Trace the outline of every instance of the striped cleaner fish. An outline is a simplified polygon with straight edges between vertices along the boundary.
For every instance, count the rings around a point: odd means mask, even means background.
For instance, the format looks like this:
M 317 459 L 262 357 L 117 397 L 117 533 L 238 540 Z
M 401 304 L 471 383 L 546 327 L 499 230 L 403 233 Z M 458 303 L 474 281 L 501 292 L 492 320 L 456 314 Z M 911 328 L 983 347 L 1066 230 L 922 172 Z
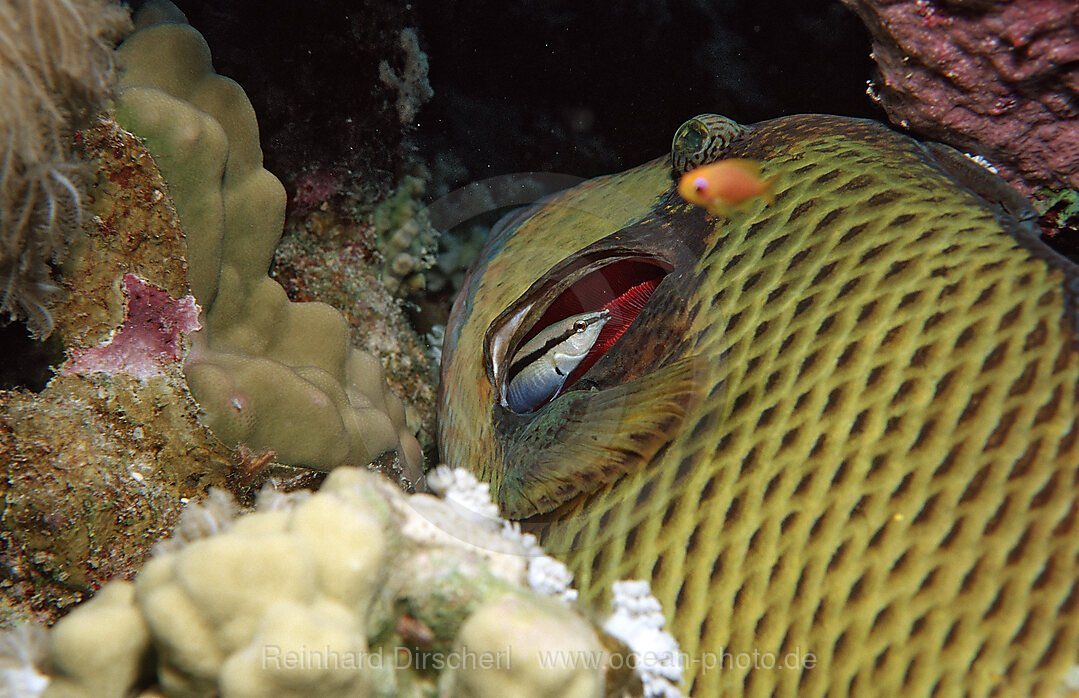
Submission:
M 697 696 L 914 696 L 1059 695 L 1079 657 L 1079 270 L 1039 241 L 1028 204 L 1000 180 L 949 147 L 919 143 L 873 122 L 820 115 L 791 116 L 748 126 L 704 114 L 679 128 L 670 155 L 617 175 L 590 180 L 498 225 L 451 312 L 442 368 L 440 439 L 444 459 L 487 479 L 505 514 L 538 532 L 548 549 L 571 566 L 584 599 L 602 608 L 613 580 L 649 579 L 687 658 L 686 688 Z M 756 198 L 735 216 L 714 215 L 676 194 L 677 178 L 696 167 L 730 157 L 758 161 L 775 199 Z

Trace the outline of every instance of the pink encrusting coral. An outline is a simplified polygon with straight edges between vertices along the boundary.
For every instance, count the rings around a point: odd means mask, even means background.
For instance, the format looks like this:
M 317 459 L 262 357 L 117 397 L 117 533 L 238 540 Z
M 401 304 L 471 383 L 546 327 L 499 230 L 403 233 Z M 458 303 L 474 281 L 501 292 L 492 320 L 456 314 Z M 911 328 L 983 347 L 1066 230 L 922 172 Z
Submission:
M 168 293 L 132 274 L 125 274 L 123 280 L 126 302 L 125 319 L 123 325 L 115 331 L 108 342 L 99 346 L 74 351 L 61 369 L 62 374 L 125 373 L 142 379 L 163 373 L 166 366 L 182 358 L 182 334 L 202 328 L 198 320 L 200 309 L 192 295 L 187 295 L 180 299 L 171 298 Z
M 881 74 L 875 90 L 892 121 L 917 133 L 987 157 L 1012 184 L 1027 194 L 1042 186 L 1079 188 L 1079 4 L 1074 0 L 1025 0 L 1018 2 L 990 0 L 842 0 L 859 14 L 873 35 L 873 54 Z

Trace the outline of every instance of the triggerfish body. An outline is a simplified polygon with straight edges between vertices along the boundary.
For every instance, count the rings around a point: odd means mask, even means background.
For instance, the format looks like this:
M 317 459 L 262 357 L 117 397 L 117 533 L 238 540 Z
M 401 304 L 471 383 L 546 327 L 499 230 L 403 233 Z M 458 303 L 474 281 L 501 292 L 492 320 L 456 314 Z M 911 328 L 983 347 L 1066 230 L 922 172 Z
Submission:
M 695 168 L 681 176 L 677 189 L 680 196 L 687 201 L 705 208 L 714 215 L 726 215 L 733 210 L 742 210 L 755 199 L 759 198 L 770 204 L 773 200 L 772 189 L 774 178 L 763 178 L 760 162 L 739 158 L 733 158 Z
M 499 224 L 471 270 L 452 312 L 443 351 L 439 430 L 442 458 L 487 480 L 504 514 L 541 536 L 545 548 L 571 566 L 582 600 L 605 612 L 612 581 L 648 579 L 685 654 L 686 689 L 696 696 L 915 696 L 1062 695 L 1079 649 L 1079 269 L 1040 241 L 1030 206 L 1001 180 L 949 147 L 918 142 L 872 121 L 817 115 L 792 116 L 747 126 L 706 114 L 680 127 L 669 155 L 620 174 L 589 180 Z M 774 182 L 774 201 L 730 217 L 709 213 L 679 196 L 676 182 L 693 169 L 734 158 L 760 162 Z

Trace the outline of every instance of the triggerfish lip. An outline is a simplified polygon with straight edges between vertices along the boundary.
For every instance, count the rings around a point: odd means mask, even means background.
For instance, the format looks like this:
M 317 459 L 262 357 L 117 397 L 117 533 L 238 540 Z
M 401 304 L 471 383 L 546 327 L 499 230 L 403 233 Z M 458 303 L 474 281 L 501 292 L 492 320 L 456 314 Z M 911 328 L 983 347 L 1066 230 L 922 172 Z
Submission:
M 559 265 L 550 271 L 495 321 L 488 335 L 485 348 L 489 374 L 503 407 L 509 408 L 506 398 L 507 369 L 517 350 L 546 328 L 578 314 L 607 310 L 610 316 L 593 345 L 568 376 L 552 400 L 567 391 L 614 345 L 645 307 L 652 294 L 673 266 L 666 261 L 626 250 L 618 250 L 602 256 L 590 255 L 580 258 L 579 262 Z

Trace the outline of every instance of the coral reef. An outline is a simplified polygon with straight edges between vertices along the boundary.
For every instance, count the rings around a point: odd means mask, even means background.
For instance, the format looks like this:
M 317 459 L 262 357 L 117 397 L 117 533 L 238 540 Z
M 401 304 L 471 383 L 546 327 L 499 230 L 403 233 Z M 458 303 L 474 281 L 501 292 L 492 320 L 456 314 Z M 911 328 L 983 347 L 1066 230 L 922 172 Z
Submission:
M 82 182 L 87 167 L 72 154 L 72 133 L 101 109 L 107 96 L 111 69 L 110 43 L 130 25 L 126 11 L 111 0 L 75 0 L 68 2 L 37 2 L 33 0 L 12 0 L 0 6 L 0 114 L 0 312 L 15 318 L 27 318 L 32 333 L 43 338 L 54 328 L 50 310 L 58 288 L 51 278 L 49 264 L 62 262 L 72 238 L 82 225 L 85 203 Z
M 137 29 L 117 50 L 119 72 L 117 118 L 126 128 L 144 137 L 165 177 L 187 236 L 190 289 L 203 310 L 203 330 L 193 334 L 191 352 L 185 364 L 185 377 L 216 436 L 229 446 L 242 442 L 254 450 L 273 448 L 282 461 L 326 470 L 343 463 L 366 464 L 385 451 L 399 449 L 412 479 L 419 478 L 422 455 L 414 436 L 407 430 L 402 402 L 390 393 L 377 358 L 348 347 L 346 322 L 336 310 L 322 303 L 290 303 L 280 285 L 265 274 L 281 232 L 286 197 L 280 183 L 262 167 L 255 115 L 240 86 L 213 73 L 208 45 L 173 6 L 151 2 L 136 19 Z
M 533 540 L 497 517 L 485 489 L 464 471 L 440 473 L 448 499 L 404 494 L 380 477 L 351 467 L 330 472 L 320 492 L 284 495 L 269 489 L 260 494 L 255 512 L 239 514 L 222 494 L 187 510 L 174 538 L 161 546 L 133 582 L 116 581 L 59 622 L 49 632 L 47 660 L 37 666 L 50 674 L 45 696 L 105 698 L 124 695 L 329 696 L 535 696 L 592 697 L 641 693 L 641 683 L 614 668 L 629 664 L 629 649 L 558 600 L 528 588 L 529 571 L 539 562 L 561 567 L 538 551 Z M 630 594 L 621 601 L 639 621 L 652 611 L 647 595 Z M 34 656 L 5 636 L 6 655 Z M 593 661 L 551 661 L 551 653 Z M 622 609 L 615 626 L 635 622 Z M 25 666 L 20 678 L 34 680 L 33 666 Z
M 1079 263 L 1079 191 L 1072 189 L 1066 189 L 1055 192 L 1046 190 L 1039 191 L 1032 202 L 1040 214 L 1039 224 L 1043 232 L 1043 237 L 1059 251 L 1069 257 L 1074 262 Z
M 124 371 L 56 376 L 38 395 L 23 389 L 0 392 L 0 502 L 0 560 L 4 571 L 0 586 L 0 626 L 26 616 L 49 623 L 111 578 L 129 578 L 146 558 L 150 546 L 174 525 L 185 501 L 200 497 L 207 487 L 229 485 L 241 493 L 270 477 L 287 480 L 294 486 L 312 483 L 306 472 L 275 463 L 264 452 L 231 454 L 197 421 L 198 407 L 189 393 L 178 361 L 153 362 L 152 357 L 137 353 L 127 357 L 141 363 L 149 360 L 156 374 L 142 381 Z M 80 157 L 97 165 L 87 199 L 91 225 L 75 238 L 58 282 L 66 291 L 54 310 L 57 332 L 72 357 L 100 352 L 103 344 L 122 335 L 126 303 L 124 279 L 136 275 L 151 285 L 158 300 L 184 298 L 187 293 L 184 236 L 166 186 L 151 157 L 139 140 L 107 118 L 77 134 Z M 164 337 L 169 344 L 156 347 L 173 357 L 183 352 L 171 330 Z M 153 313 L 143 319 L 155 325 L 170 318 Z
M 388 292 L 388 285 L 402 292 L 401 278 L 393 277 L 388 260 L 404 253 L 409 267 L 423 266 L 429 259 L 425 247 L 433 248 L 435 231 L 431 229 L 420 202 L 425 188 L 421 176 L 406 176 L 404 185 L 390 195 L 373 191 L 369 181 L 358 179 L 356 172 L 315 168 L 306 168 L 295 183 L 283 235 L 276 248 L 270 274 L 280 282 L 293 302 L 323 301 L 339 309 L 348 321 L 351 344 L 376 356 L 385 368 L 387 382 L 394 393 L 404 398 L 407 428 L 416 435 L 425 450 L 434 442 L 434 383 L 425 345 L 406 314 L 410 303 L 422 303 L 430 296 L 427 292 L 409 295 L 407 301 Z M 418 288 L 427 285 L 429 270 L 404 276 L 405 287 Z M 419 228 L 424 223 L 422 239 L 408 236 Z M 380 233 L 376 228 L 376 219 L 386 228 Z
M 254 240 L 229 237 L 226 213 L 260 206 L 244 185 L 280 192 L 266 173 L 245 180 L 242 169 L 225 169 L 224 159 L 257 167 L 257 141 L 248 106 L 250 137 L 232 151 L 220 122 L 181 110 L 179 126 L 202 126 L 187 134 L 199 142 L 177 163 L 176 150 L 151 155 L 139 140 L 107 118 L 74 134 L 72 152 L 89 164 L 83 177 L 92 189 L 81 198 L 89 226 L 74 236 L 57 282 L 65 291 L 51 313 L 70 360 L 39 395 L 21 389 L 0 393 L 0 462 L 3 468 L 4 515 L 0 521 L 0 559 L 5 569 L 0 585 L 0 626 L 28 616 L 49 623 L 111 578 L 130 578 L 155 540 L 174 525 L 184 502 L 200 498 L 207 487 L 228 485 L 242 497 L 270 478 L 289 488 L 317 484 L 321 475 L 276 462 L 289 451 L 255 441 L 230 453 L 201 422 L 179 362 L 192 342 L 194 297 L 229 298 L 218 290 L 222 260 L 255 253 L 255 268 L 224 267 L 225 284 L 243 285 L 240 276 L 274 285 L 283 302 L 284 292 L 263 275 L 278 231 L 252 224 Z M 317 386 L 352 405 L 368 406 L 345 414 L 350 424 L 341 427 L 340 411 L 330 408 L 339 430 L 303 436 L 338 443 L 347 428 L 396 447 L 402 438 L 387 413 L 400 425 L 407 421 L 399 402 L 387 393 L 377 361 L 368 354 L 347 353 L 342 320 L 322 304 L 304 304 L 322 310 L 332 327 L 342 327 L 339 343 L 327 351 L 350 365 L 364 380 Z M 394 353 L 410 336 L 415 343 L 417 391 L 428 390 L 426 411 L 406 417 L 413 429 L 430 420 L 430 383 L 423 351 L 397 312 L 397 323 L 384 322 L 369 311 L 367 332 Z M 415 478 L 420 448 L 409 436 L 403 454 L 386 451 L 370 466 L 399 481 Z M 121 115 L 153 117 L 148 90 L 137 88 L 120 99 Z M 268 333 L 276 344 L 265 351 L 303 353 L 302 341 Z M 205 72 L 202 95 L 213 100 L 228 84 Z M 175 9 L 150 4 L 141 20 L 176 18 Z M 244 130 L 243 93 L 225 125 Z M 184 149 L 183 134 L 166 129 L 157 142 Z M 323 376 L 311 368 L 295 380 L 307 390 Z M 204 332 L 194 338 L 195 352 L 207 350 Z M 173 174 L 167 185 L 154 158 Z M 267 324 L 272 324 L 274 308 L 265 306 Z M 241 227 L 259 216 L 239 216 Z M 281 207 L 267 206 L 268 220 Z M 202 158 L 202 167 L 183 169 Z M 162 69 L 184 70 L 175 63 Z M 222 176 L 232 185 L 222 190 Z M 355 460 L 372 460 L 366 452 Z M 227 208 L 222 197 L 234 197 Z
M 3 514 L 0 530 L 0 559 L 6 572 L 0 584 L 4 599 L 4 625 L 14 617 L 31 615 L 47 622 L 100 587 L 108 579 L 129 577 L 145 559 L 150 545 L 173 526 L 185 501 L 199 496 L 210 485 L 224 485 L 230 467 L 228 453 L 213 444 L 212 436 L 196 420 L 196 411 L 176 366 L 168 374 L 143 380 L 123 375 L 57 376 L 40 395 L 21 391 L 0 391 L 0 463 L 4 464 L 0 490 Z
M 433 293 L 448 292 L 451 301 L 456 294 L 462 288 L 465 274 L 470 264 L 478 255 L 486 241 L 490 228 L 484 225 L 477 224 L 464 227 L 462 231 L 440 236 L 439 247 L 434 266 L 427 272 L 427 289 Z
M 873 35 L 873 54 L 881 74 L 871 89 L 894 122 L 915 132 L 987 157 L 1010 183 L 1029 195 L 1040 186 L 1079 188 L 1079 12 L 1079 6 L 1071 0 L 1029 0 L 1025 2 L 942 0 L 843 0 L 863 19 Z
M 286 232 L 276 249 L 272 274 L 286 290 L 290 299 L 299 302 L 320 300 L 341 309 L 349 327 L 350 340 L 353 345 L 377 357 L 384 367 L 387 383 L 393 391 L 404 398 L 406 425 L 417 437 L 425 450 L 433 444 L 435 413 L 434 373 L 438 364 L 432 365 L 424 344 L 406 317 L 402 301 L 388 292 L 381 280 L 381 256 L 376 253 L 376 236 L 372 225 L 350 223 L 346 217 L 338 218 L 331 207 L 330 212 L 315 211 L 304 219 L 308 226 L 286 226 Z
M 65 289 L 64 298 L 56 307 L 56 325 L 70 354 L 106 343 L 124 320 L 126 304 L 122 280 L 125 274 L 135 274 L 177 300 L 188 295 L 185 235 L 168 193 L 168 189 L 149 153 L 136 137 L 120 128 L 113 119 L 107 118 L 78 133 L 79 149 L 83 158 L 98 165 L 90 195 L 93 201 L 89 226 L 73 242 L 71 253 L 61 270 L 60 282 Z
M 308 169 L 296 178 L 294 185 L 294 190 L 290 198 L 294 213 L 306 214 L 315 209 L 326 210 L 329 206 L 329 202 L 341 191 L 343 177 L 338 173 L 331 170 L 315 169 Z
M 628 580 L 613 583 L 612 588 L 612 605 L 614 612 L 603 625 L 606 631 L 626 642 L 638 658 L 639 668 L 646 696 L 673 698 L 681 695 L 677 688 L 683 677 L 683 666 L 678 644 L 674 637 L 663 629 L 665 622 L 661 604 L 652 594 L 650 586 L 647 582 L 639 580 Z

